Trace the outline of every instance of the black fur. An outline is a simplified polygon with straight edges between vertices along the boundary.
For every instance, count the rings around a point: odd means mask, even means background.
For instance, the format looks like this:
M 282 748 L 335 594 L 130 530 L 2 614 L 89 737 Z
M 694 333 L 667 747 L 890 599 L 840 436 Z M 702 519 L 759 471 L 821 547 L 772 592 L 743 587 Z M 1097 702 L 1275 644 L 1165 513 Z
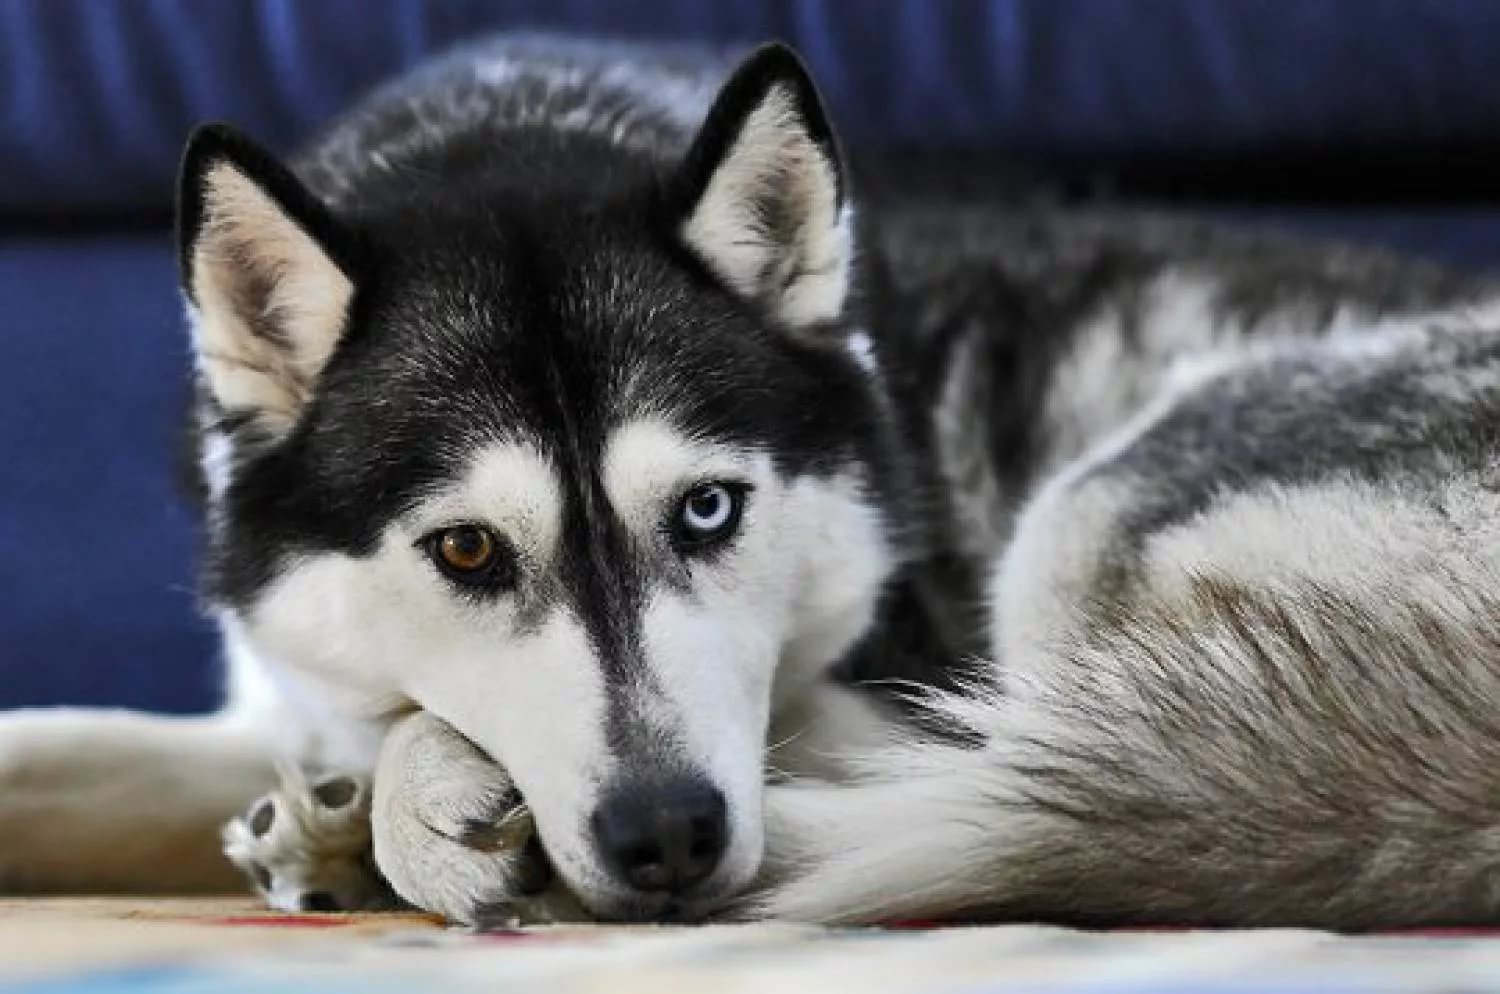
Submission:
M 683 220 L 702 195 L 714 173 L 740 135 L 747 116 L 763 103 L 774 87 L 780 86 L 791 94 L 797 114 L 809 137 L 828 161 L 837 183 L 837 200 L 842 205 L 845 195 L 844 171 L 839 146 L 816 86 L 799 56 L 791 49 L 779 44 L 767 44 L 750 55 L 724 85 L 680 167 L 673 192 L 679 220 Z
M 320 243 L 329 257 L 349 276 L 361 270 L 359 242 L 335 220 L 324 204 L 306 188 L 282 162 L 232 126 L 217 122 L 197 126 L 187 141 L 179 168 L 176 233 L 180 280 L 185 293 L 196 303 L 192 267 L 196 243 L 205 220 L 204 181 L 209 170 L 217 163 L 226 162 L 251 179 L 279 205 L 288 217 Z
M 686 190 L 699 192 L 745 116 L 777 81 L 792 87 L 815 140 L 837 161 L 833 138 L 806 72 L 788 50 L 772 47 L 759 52 L 730 83 L 685 160 L 676 141 L 654 149 L 619 148 L 597 135 L 502 124 L 412 152 L 393 173 L 371 172 L 333 208 L 244 138 L 219 127 L 198 132 L 185 158 L 182 211 L 184 279 L 201 210 L 196 195 L 205 166 L 223 155 L 256 180 L 338 259 L 356 287 L 347 328 L 307 409 L 287 437 L 275 441 L 243 436 L 254 427 L 227 425 L 247 454 L 228 494 L 209 558 L 209 597 L 234 606 L 248 606 L 289 557 L 306 550 L 368 554 L 387 523 L 461 467 L 453 458 L 482 440 L 522 432 L 555 458 L 567 481 L 563 563 L 550 589 L 520 589 L 517 596 L 530 617 L 559 597 L 577 607 L 617 686 L 641 679 L 638 616 L 646 583 L 693 567 L 669 550 L 630 550 L 628 534 L 611 512 L 598 475 L 604 441 L 612 427 L 645 409 L 665 411 L 690 434 L 765 447 L 786 476 L 833 473 L 851 463 L 874 467 L 879 488 L 901 487 L 881 398 L 847 353 L 834 344 L 785 333 L 720 283 L 678 239 Z M 610 735 L 629 738 L 638 727 L 627 694 L 616 709 Z M 356 129 L 390 111 L 378 105 L 345 125 Z
M 631 618 L 646 580 L 622 564 L 648 561 L 662 576 L 687 567 L 668 556 L 623 556 L 624 531 L 607 515 L 593 469 L 608 428 L 646 403 L 706 437 L 767 445 L 783 474 L 833 473 L 852 462 L 866 468 L 875 501 L 906 561 L 889 586 L 880 620 L 841 670 L 848 678 L 946 684 L 984 649 L 981 588 L 997 546 L 975 540 L 938 452 L 944 432 L 933 413 L 958 372 L 966 374 L 964 431 L 999 489 L 993 513 L 1000 541 L 1049 459 L 1063 457 L 1043 409 L 1058 367 L 1074 349 L 1081 324 L 1107 306 L 1120 310 L 1127 340 L 1145 282 L 1173 268 L 1206 263 L 1225 276 L 1221 309 L 1240 324 L 1305 301 L 1356 299 L 1378 313 L 1464 298 L 1479 284 L 1367 252 L 1324 256 L 1288 241 L 1132 218 L 1084 220 L 1018 208 L 1000 214 L 915 209 L 890 201 L 863 223 L 855 299 L 841 325 L 822 334 L 789 334 L 728 288 L 681 242 L 676 230 L 757 101 L 778 81 L 795 94 L 801 118 L 848 191 L 837 141 L 806 70 L 788 49 L 762 48 L 724 86 L 696 130 L 611 84 L 592 49 L 542 46 L 525 52 L 543 70 L 555 59 L 578 67 L 576 89 L 551 94 L 558 115 L 592 106 L 605 124 L 596 130 L 554 128 L 545 117 L 514 117 L 549 94 L 543 74 L 491 92 L 471 78 L 470 51 L 384 90 L 346 117 L 287 169 L 234 132 L 213 126 L 196 135 L 185 157 L 181 222 L 185 263 L 200 216 L 197 193 L 206 163 L 224 155 L 260 182 L 348 273 L 356 289 L 348 328 L 299 424 L 274 444 L 232 411 L 217 418 L 247 454 L 211 542 L 207 574 L 209 599 L 248 606 L 288 556 L 305 549 L 367 554 L 386 523 L 455 470 L 452 457 L 479 439 L 524 429 L 569 468 L 567 568 L 560 589 L 521 591 L 535 618 L 556 597 L 591 605 L 589 628 L 622 679 L 639 667 Z M 702 80 L 711 95 L 725 60 L 677 51 L 658 69 L 671 81 Z M 841 348 L 842 332 L 867 328 L 882 362 L 873 380 Z M 442 141 L 402 144 L 427 115 L 445 115 Z M 632 397 L 619 393 L 628 370 L 641 372 Z M 381 168 L 367 151 L 386 149 Z
M 196 138 L 184 164 L 184 279 L 189 282 L 205 164 L 228 156 L 330 252 L 355 287 L 347 327 L 294 426 L 273 438 L 242 412 L 199 412 L 204 426 L 232 436 L 241 464 L 212 514 L 211 597 L 247 609 L 294 556 L 308 550 L 368 556 L 389 522 L 463 469 L 463 457 L 490 440 L 522 436 L 558 467 L 564 505 L 559 569 L 523 571 L 515 597 L 523 624 L 562 602 L 581 620 L 608 677 L 607 742 L 625 789 L 697 774 L 641 702 L 662 695 L 644 664 L 641 609 L 651 586 L 686 584 L 696 562 L 669 540 L 669 520 L 654 541 L 617 521 L 599 474 L 610 431 L 643 413 L 666 417 L 690 435 L 763 448 L 788 479 L 859 471 L 899 557 L 872 622 L 837 671 L 852 682 L 897 679 L 977 691 L 1055 650 L 1010 643 L 980 596 L 1036 492 L 1104 444 L 1162 393 L 1175 358 L 1203 356 L 1272 328 L 1282 342 L 1272 363 L 1241 356 L 1233 374 L 1188 395 L 1124 451 L 1064 480 L 1145 483 L 1149 493 L 1107 519 L 1119 537 L 1119 583 L 1080 583 L 1084 606 L 1106 600 L 1076 665 L 1055 681 L 1056 742 L 1031 742 L 1042 754 L 1017 802 L 1063 818 L 1118 817 L 1170 864 L 1146 875 L 1171 886 L 1183 846 L 1157 847 L 1164 792 L 1094 794 L 1125 766 L 1105 717 L 1123 713 L 1094 673 L 1132 659 L 1131 641 L 1156 631 L 1183 636 L 1130 677 L 1178 680 L 1164 661 L 1179 649 L 1198 660 L 1197 635 L 1129 599 L 1142 537 L 1191 518 L 1221 490 L 1339 474 L 1434 478 L 1453 468 L 1488 471 L 1498 400 L 1483 382 L 1465 384 L 1456 410 L 1443 408 L 1447 380 L 1494 366 L 1494 343 L 1428 329 L 1428 340 L 1385 367 L 1315 347 L 1339 313 L 1413 315 L 1493 296 L 1493 286 L 1367 253 L 1339 252 L 1131 217 L 1083 219 L 1035 212 L 919 212 L 891 202 L 864 223 L 858 293 L 838 319 L 816 328 L 787 328 L 764 300 L 743 298 L 680 233 L 758 103 L 780 85 L 794 96 L 797 118 L 848 194 L 837 143 L 806 71 L 786 49 L 756 53 L 719 92 L 683 110 L 652 102 L 651 92 L 718 82 L 714 65 L 606 72 L 608 64 L 557 74 L 576 54 L 522 53 L 497 82 L 450 62 L 381 93 L 335 128 L 289 171 L 236 136 L 212 130 Z M 1136 907 L 1202 909 L 1151 895 L 1119 839 L 1082 847 L 1100 880 L 1124 879 L 1103 902 L 1081 900 L 1064 864 L 1039 897 L 998 911 L 1108 921 L 1133 892 Z M 1287 628 L 1264 592 L 1202 588 L 1201 613 L 1270 659 L 1254 623 Z M 832 847 L 829 866 L 877 844 L 924 846 L 926 834 L 872 828 L 886 817 L 952 817 L 912 808 L 820 822 L 821 840 L 845 830 L 866 845 Z M 1166 746 L 1177 776 L 1176 735 L 1156 735 L 1166 718 L 1216 713 L 1173 684 L 1139 715 L 1137 743 Z M 1005 745 L 1004 733 L 965 719 L 948 722 L 963 746 Z M 1086 512 L 1038 525 L 1043 542 L 1090 535 Z M 1112 570 L 1108 541 L 1080 553 L 1079 575 Z M 1080 755 L 1065 737 L 1080 713 L 1102 744 Z M 1042 597 L 1065 596 L 1044 572 L 1018 581 Z M 789 228 L 768 199 L 756 236 Z M 877 897 L 897 908 L 923 897 L 908 886 Z M 1022 857 L 1047 860 L 1060 848 L 1047 837 Z M 1286 388 L 1302 376 L 1324 392 L 1310 399 Z M 855 353 L 861 331 L 874 343 L 868 366 Z M 1001 689 L 984 703 L 998 714 L 1013 700 Z M 1271 902 L 1268 920 L 1306 921 Z M 989 653 L 967 687 L 966 660 Z M 1088 783 L 1070 782 L 1083 759 L 1091 763 Z M 1377 630 L 1350 604 L 1358 633 Z M 1071 789 L 1087 810 L 1067 810 Z

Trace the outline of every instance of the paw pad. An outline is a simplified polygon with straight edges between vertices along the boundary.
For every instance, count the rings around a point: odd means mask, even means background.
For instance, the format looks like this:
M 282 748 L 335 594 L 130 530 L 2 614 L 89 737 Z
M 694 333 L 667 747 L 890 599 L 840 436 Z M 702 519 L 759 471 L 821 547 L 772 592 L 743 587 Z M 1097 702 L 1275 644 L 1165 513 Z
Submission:
M 223 832 L 225 854 L 249 879 L 270 906 L 287 912 L 356 910 L 389 907 L 395 903 L 388 887 L 372 865 L 368 792 L 358 778 L 341 775 L 314 780 L 295 769 L 283 769 L 280 787 L 254 802 L 243 815 L 227 823 Z
M 260 801 L 251 814 L 249 821 L 250 830 L 255 837 L 264 837 L 272 827 L 275 817 L 275 804 L 269 797 Z
M 352 777 L 340 776 L 322 781 L 313 787 L 313 794 L 318 803 L 330 809 L 340 809 L 351 803 L 358 794 L 358 785 Z

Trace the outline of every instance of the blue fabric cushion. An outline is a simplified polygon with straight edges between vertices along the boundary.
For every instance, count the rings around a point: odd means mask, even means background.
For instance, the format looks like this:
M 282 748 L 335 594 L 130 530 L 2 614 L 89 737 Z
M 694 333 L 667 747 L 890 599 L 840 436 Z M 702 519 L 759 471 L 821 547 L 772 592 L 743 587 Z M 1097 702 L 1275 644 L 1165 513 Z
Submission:
M 0 464 L 0 707 L 45 703 L 118 704 L 182 711 L 205 710 L 218 698 L 217 648 L 193 598 L 196 518 L 174 483 L 189 360 L 168 235 L 0 240 L 0 300 L 5 302 L 0 340 Z M 1278 225 L 1323 236 L 1359 238 L 1458 264 L 1500 265 L 1500 210 L 1470 213 L 1308 212 L 1275 215 Z M 1266 214 L 1237 218 L 1265 223 Z
M 1493 147 L 1500 114 L 1500 81 L 1492 57 L 1500 48 L 1500 5 L 1482 0 L 1308 0 L 1277 4 L 1259 0 L 769 0 L 655 0 L 647 5 L 595 0 L 243 0 L 0 0 L 0 211 L 35 213 L 162 210 L 183 136 L 193 121 L 231 119 L 280 149 L 287 148 L 377 80 L 464 36 L 519 26 L 597 33 L 732 42 L 784 37 L 806 52 L 846 133 L 859 142 L 979 145 L 1006 148 L 1021 155 L 1130 156 L 1358 147 L 1371 163 L 1381 149 Z
M 647 5 L 588 0 L 0 0 L 0 213 L 70 221 L 70 235 L 39 236 L 0 228 L 0 581 L 0 707 L 34 703 L 121 704 L 177 710 L 202 710 L 217 697 L 214 642 L 193 598 L 194 517 L 173 485 L 188 358 L 166 232 L 111 234 L 89 230 L 99 215 L 166 212 L 178 149 L 190 123 L 209 118 L 233 119 L 280 149 L 288 148 L 378 80 L 459 39 L 501 28 L 527 27 L 727 42 L 783 37 L 799 45 L 813 63 L 845 132 L 860 143 L 983 147 L 1042 157 L 1243 156 L 1248 170 L 1287 151 L 1352 151 L 1373 168 L 1389 150 L 1421 156 L 1492 145 L 1500 95 L 1490 55 L 1500 47 L 1500 4 L 1459 0 L 966 0 L 655 1 Z M 1500 262 L 1500 213 L 1493 211 L 1366 212 L 1321 210 L 1275 214 L 1286 227 L 1372 240 L 1465 265 Z
M 186 394 L 188 352 L 169 238 L 159 234 L 131 237 L 0 239 L 0 411 L 0 667 L 0 707 L 61 702 L 122 704 L 182 710 L 204 708 L 217 695 L 215 652 L 207 625 L 196 613 L 194 596 L 195 518 L 174 485 Z

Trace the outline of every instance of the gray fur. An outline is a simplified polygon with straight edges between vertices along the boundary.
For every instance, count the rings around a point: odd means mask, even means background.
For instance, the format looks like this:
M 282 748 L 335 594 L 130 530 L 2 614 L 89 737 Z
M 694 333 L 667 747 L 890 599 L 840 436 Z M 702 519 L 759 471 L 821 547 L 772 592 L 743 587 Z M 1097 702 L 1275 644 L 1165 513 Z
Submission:
M 1322 252 L 1180 229 L 1050 221 L 997 224 L 975 269 L 1010 292 L 1028 254 L 1043 275 L 1016 312 L 1058 316 L 1034 321 L 1032 396 L 1025 463 L 1006 462 L 1015 450 L 982 443 L 1003 387 L 974 390 L 973 341 L 1015 332 L 974 318 L 941 375 L 935 397 L 968 398 L 967 411 L 929 404 L 947 479 L 985 481 L 950 493 L 956 528 L 984 516 L 1010 534 L 995 549 L 990 658 L 958 694 L 933 701 L 933 720 L 963 742 L 917 740 L 868 758 L 869 775 L 855 786 L 796 785 L 772 791 L 773 887 L 753 905 L 757 913 L 828 921 L 915 915 L 1350 928 L 1494 921 L 1499 912 L 1500 815 L 1493 788 L 1500 678 L 1495 427 L 1500 424 L 1500 340 L 1492 285 L 1342 250 Z M 1108 337 L 1114 379 L 1093 395 L 1057 396 L 1068 363 Z M 1166 278 L 1207 303 L 1208 315 L 1153 352 L 1175 300 L 1154 299 L 1149 286 Z M 1112 250 L 1120 277 L 1079 295 L 1079 272 L 1101 272 Z M 1009 254 L 992 239 L 995 230 L 1026 233 L 1024 250 Z
M 869 632 L 841 671 L 855 681 L 897 677 L 958 690 L 928 715 L 939 736 L 863 758 L 872 774 L 857 785 L 771 788 L 772 887 L 761 899 L 760 912 L 832 921 L 915 914 L 1352 927 L 1489 919 L 1500 905 L 1488 883 L 1500 814 L 1487 801 L 1495 666 L 1492 430 L 1500 400 L 1500 334 L 1469 312 L 1496 298 L 1495 284 L 1381 254 L 1149 217 L 907 210 L 889 205 L 863 219 L 864 313 L 916 485 L 901 521 L 909 551 Z M 473 62 L 438 68 L 461 79 L 394 125 L 410 137 L 429 118 L 461 133 L 466 119 L 527 121 L 527 92 L 566 93 L 569 70 L 542 59 L 501 90 L 462 83 Z M 616 70 L 603 88 L 623 101 L 612 140 L 670 158 L 710 92 L 692 72 L 670 107 L 637 85 L 655 70 Z M 339 191 L 321 180 L 400 160 L 403 148 L 354 160 L 331 142 L 308 174 L 335 201 Z M 1344 547 L 1316 548 L 1317 526 L 1353 528 Z M 375 116 L 346 148 L 385 148 Z M 1383 527 L 1402 533 L 1386 550 L 1376 537 Z M 595 100 L 602 75 L 578 75 Z
M 979 587 L 1008 543 L 1018 514 L 1035 491 L 1154 399 L 1175 361 L 1244 348 L 1258 340 L 1318 338 L 1335 319 L 1348 326 L 1394 316 L 1439 313 L 1493 298 L 1495 283 L 1362 247 L 1312 244 L 1284 235 L 1143 214 L 1043 210 L 963 211 L 907 208 L 886 210 L 869 221 L 864 250 L 878 261 L 867 291 L 882 362 L 911 453 L 921 467 L 919 556 L 896 585 L 891 626 L 924 630 L 917 653 L 868 648 L 854 668 L 871 678 L 898 677 L 945 685 L 967 655 L 986 654 Z M 1180 340 L 1159 343 L 1149 334 L 1180 299 L 1150 297 L 1154 283 L 1205 286 L 1209 320 L 1190 328 Z M 1124 462 L 1158 451 L 1163 464 L 1150 471 L 1178 476 L 1191 471 L 1193 453 L 1217 454 L 1232 438 L 1154 438 Z M 1111 390 L 1076 394 L 1062 380 L 1066 365 L 1091 345 L 1120 358 L 1109 366 Z M 1186 494 L 1176 487 L 1149 500 L 1151 514 L 1159 504 L 1185 506 Z M 1196 405 L 1213 409 L 1216 398 L 1206 391 Z
M 554 712 L 517 707 L 510 729 L 490 728 L 493 706 L 554 671 L 538 664 L 496 689 L 487 648 L 449 657 L 475 666 L 453 726 L 372 664 L 381 644 L 340 657 L 338 632 L 295 661 L 315 598 L 284 597 L 277 653 L 252 644 L 276 578 L 313 562 L 349 570 L 380 560 L 382 531 L 484 442 L 524 436 L 562 468 L 561 578 L 536 584 L 535 598 L 601 614 L 540 664 L 564 664 L 588 641 L 607 649 L 610 761 L 634 754 L 640 784 L 681 762 L 682 744 L 640 706 L 664 681 L 640 679 L 642 578 L 676 563 L 625 532 L 595 465 L 619 408 L 678 416 L 699 436 L 737 439 L 826 500 L 774 523 L 804 547 L 838 533 L 845 542 L 772 574 L 718 615 L 792 591 L 826 608 L 764 658 L 799 668 L 792 691 L 778 690 L 768 767 L 791 774 L 862 769 L 852 783 L 780 782 L 766 788 L 767 879 L 744 911 L 830 922 L 917 915 L 1358 927 L 1495 920 L 1499 912 L 1500 811 L 1492 787 L 1500 681 L 1500 486 L 1493 443 L 1500 416 L 1500 286 L 1381 254 L 1142 216 L 915 208 L 894 198 L 861 213 L 856 295 L 846 308 L 843 182 L 831 182 L 836 146 L 797 69 L 779 98 L 800 100 L 798 141 L 757 147 L 818 167 L 792 204 L 839 210 L 821 245 L 840 277 L 834 290 L 789 310 L 787 282 L 813 276 L 797 258 L 770 283 L 724 265 L 735 253 L 689 236 L 707 195 L 687 150 L 729 64 L 718 54 L 528 39 L 468 48 L 376 93 L 284 171 L 257 167 L 347 277 L 380 260 L 341 348 L 300 387 L 284 437 L 200 399 L 211 552 L 208 573 L 241 701 L 201 724 L 72 713 L 0 723 L 0 854 L 0 877 L 32 888 L 217 886 L 216 865 L 187 845 L 272 783 L 270 757 L 281 750 L 358 776 L 320 783 L 283 771 L 283 786 L 227 828 L 230 851 L 283 907 L 386 900 L 369 876 L 369 846 L 398 893 L 461 920 L 482 921 L 530 896 L 543 916 L 672 914 L 673 902 L 570 893 L 526 863 L 570 853 L 544 802 L 560 776 Z M 890 680 L 937 688 L 914 727 L 898 727 L 836 682 L 882 686 Z M 470 632 L 447 610 L 391 650 L 429 674 L 425 636 Z M 749 107 L 734 98 L 703 144 L 721 167 Z M 752 234 L 777 246 L 809 220 L 750 209 Z M 675 913 L 704 914 L 755 870 L 756 848 L 721 890 L 694 895 Z M 291 701 L 265 674 L 294 661 L 318 677 Z M 759 726 L 735 769 L 743 796 L 758 800 Z M 186 250 L 202 220 L 202 184 L 187 189 Z M 701 685 L 688 712 L 721 705 L 723 681 Z M 340 592 L 380 588 L 332 571 L 317 580 Z M 522 609 L 512 638 L 538 636 L 546 619 Z M 708 721 L 719 737 L 740 713 L 728 697 Z M 683 684 L 704 678 L 714 658 L 669 671 Z M 257 323 L 252 345 L 285 346 Z

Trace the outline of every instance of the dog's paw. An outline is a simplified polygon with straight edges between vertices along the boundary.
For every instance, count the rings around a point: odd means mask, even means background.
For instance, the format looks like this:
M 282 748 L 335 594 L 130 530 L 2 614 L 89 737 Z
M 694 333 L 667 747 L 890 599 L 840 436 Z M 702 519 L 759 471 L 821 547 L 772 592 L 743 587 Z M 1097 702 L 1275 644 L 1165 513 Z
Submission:
M 369 785 L 365 779 L 346 775 L 311 777 L 299 769 L 282 768 L 280 786 L 254 802 L 242 815 L 230 821 L 223 829 L 224 852 L 243 871 L 271 907 L 288 912 L 322 912 L 384 909 L 396 906 L 396 899 L 375 868 L 371 850 Z
M 397 894 L 414 905 L 461 923 L 484 926 L 511 922 L 580 920 L 587 915 L 556 878 L 534 831 L 531 816 L 505 770 L 446 723 L 422 711 L 400 720 L 387 735 L 376 774 L 371 818 L 376 863 Z

